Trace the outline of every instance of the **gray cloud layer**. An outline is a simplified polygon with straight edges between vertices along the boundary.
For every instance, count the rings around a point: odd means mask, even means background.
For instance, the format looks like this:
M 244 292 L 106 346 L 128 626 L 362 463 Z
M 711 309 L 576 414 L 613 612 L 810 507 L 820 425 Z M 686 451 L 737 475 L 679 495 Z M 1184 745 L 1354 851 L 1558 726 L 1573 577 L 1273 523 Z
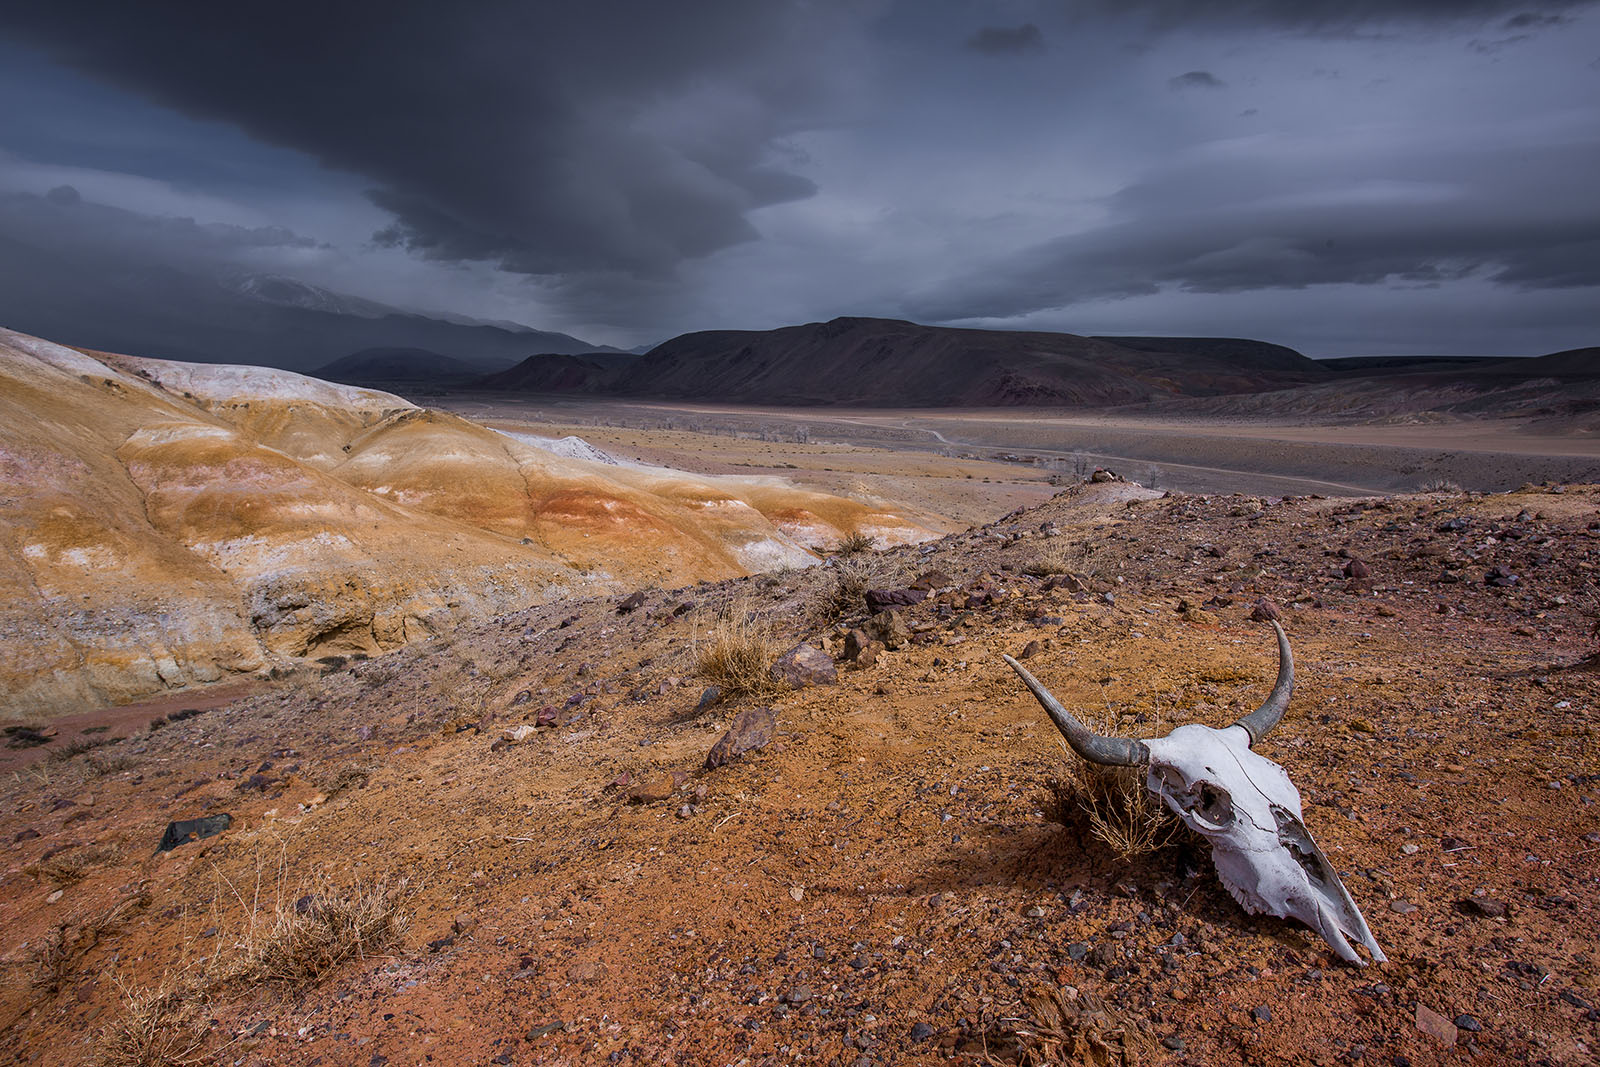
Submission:
M 1271 323 L 1284 293 L 1351 287 L 1459 292 L 1463 314 L 1487 315 L 1481 293 L 1538 293 L 1541 310 L 1600 280 L 1600 212 L 1585 182 L 1599 169 L 1595 0 L 1036 0 L 685 0 L 599 0 L 579 5 L 500 0 L 247 6 L 68 0 L 0 9 L 0 47 L 28 53 L 51 85 L 30 125 L 1 123 L 1 186 L 39 193 L 68 180 L 85 190 L 82 205 L 35 195 L 0 209 L 0 268 L 24 277 L 28 259 L 59 248 L 86 267 L 56 274 L 83 312 L 107 316 L 114 273 L 148 260 L 193 278 L 240 262 L 399 305 L 534 322 L 625 345 L 695 328 L 772 326 L 848 313 L 1073 327 L 1092 310 L 1098 332 L 1198 332 L 1195 295 L 1243 316 L 1225 332 L 1252 333 L 1252 313 Z M 128 123 L 109 96 L 165 117 L 159 137 Z M 1149 320 L 1108 321 L 1104 308 L 1118 300 Z M 221 231 L 165 212 L 249 222 Z M 96 200 L 130 210 L 91 226 Z M 79 125 L 77 108 L 90 99 L 101 110 Z
M 372 180 L 372 200 L 396 217 L 378 240 L 444 260 L 492 260 L 529 275 L 600 269 L 659 276 L 681 261 L 754 238 L 748 211 L 813 193 L 812 182 L 777 165 L 769 151 L 775 140 L 802 126 L 828 93 L 827 71 L 813 61 L 827 57 L 844 3 L 762 3 L 722 0 L 685 5 L 633 0 L 570 4 L 482 3 L 465 7 L 417 0 L 333 4 L 295 0 L 269 5 L 110 2 L 14 6 L 2 20 L 63 61 L 196 116 L 233 122 L 255 137 L 310 153 L 325 164 Z

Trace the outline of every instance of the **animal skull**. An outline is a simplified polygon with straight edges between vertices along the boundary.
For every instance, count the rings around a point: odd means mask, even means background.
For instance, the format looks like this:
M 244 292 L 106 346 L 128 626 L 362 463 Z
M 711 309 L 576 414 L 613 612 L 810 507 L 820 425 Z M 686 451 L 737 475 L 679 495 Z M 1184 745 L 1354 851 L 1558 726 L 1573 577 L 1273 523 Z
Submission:
M 1024 681 L 1078 755 L 1100 764 L 1146 767 L 1146 786 L 1190 827 L 1210 840 L 1214 863 L 1225 887 L 1247 911 L 1299 919 L 1323 937 L 1348 962 L 1363 964 L 1349 940 L 1363 944 L 1375 961 L 1387 961 L 1339 877 L 1303 824 L 1300 796 L 1285 771 L 1250 747 L 1274 727 L 1286 709 L 1293 686 L 1293 660 L 1283 628 L 1273 621 L 1279 645 L 1279 673 L 1274 689 L 1260 708 L 1222 730 L 1195 724 L 1181 726 L 1162 738 L 1142 740 L 1098 736 L 1073 717 L 1040 682 L 1010 656 L 1003 657 Z

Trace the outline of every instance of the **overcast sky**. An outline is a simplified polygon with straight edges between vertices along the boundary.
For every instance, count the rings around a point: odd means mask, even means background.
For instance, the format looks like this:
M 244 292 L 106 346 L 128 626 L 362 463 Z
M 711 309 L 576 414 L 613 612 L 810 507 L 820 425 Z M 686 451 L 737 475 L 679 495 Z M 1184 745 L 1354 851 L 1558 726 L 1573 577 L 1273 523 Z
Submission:
M 626 347 L 701 328 L 765 328 L 844 315 L 884 315 L 932 323 L 1104 333 L 1241 335 L 1284 343 L 1316 356 L 1388 353 L 1531 354 L 1600 343 L 1600 12 L 1594 2 L 1507 3 L 1496 0 L 973 0 L 656 0 L 219 4 L 60 0 L 0 10 L 0 268 L 57 247 L 76 257 L 84 317 L 96 316 L 97 272 L 145 262 L 201 276 L 244 269 L 277 273 L 404 308 L 510 320 Z

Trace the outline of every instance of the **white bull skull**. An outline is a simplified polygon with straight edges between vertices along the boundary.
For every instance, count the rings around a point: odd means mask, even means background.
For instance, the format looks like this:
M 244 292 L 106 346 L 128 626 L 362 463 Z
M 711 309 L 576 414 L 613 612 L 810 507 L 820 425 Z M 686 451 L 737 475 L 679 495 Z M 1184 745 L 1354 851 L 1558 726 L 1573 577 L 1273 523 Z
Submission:
M 1300 796 L 1283 768 L 1253 751 L 1251 746 L 1275 726 L 1286 710 L 1293 686 L 1293 659 L 1283 629 L 1274 621 L 1279 650 L 1279 671 L 1274 690 L 1258 709 L 1222 730 L 1195 724 L 1179 727 L 1163 738 L 1142 740 L 1101 736 L 1081 725 L 1040 682 L 1010 656 L 1003 657 L 1024 681 L 1077 754 L 1088 761 L 1106 765 L 1146 767 L 1146 786 L 1191 828 L 1209 839 L 1215 866 L 1225 887 L 1247 911 L 1297 918 L 1321 935 L 1345 961 L 1363 964 L 1349 941 L 1359 942 L 1378 963 L 1387 960 L 1337 874 L 1303 824 Z

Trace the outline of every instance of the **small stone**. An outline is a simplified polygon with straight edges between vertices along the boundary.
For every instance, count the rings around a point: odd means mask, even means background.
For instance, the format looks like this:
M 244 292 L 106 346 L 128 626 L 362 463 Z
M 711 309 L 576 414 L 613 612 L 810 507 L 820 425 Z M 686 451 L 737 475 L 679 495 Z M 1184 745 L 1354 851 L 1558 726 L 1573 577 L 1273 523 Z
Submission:
M 1271 1022 L 1272 1017 L 1269 1006 L 1261 1005 L 1252 1009 L 1251 1015 L 1254 1020 L 1259 1023 Z
M 1447 1046 L 1454 1046 L 1458 1037 L 1457 1027 L 1446 1018 L 1419 1002 L 1415 1011 L 1415 1024 L 1419 1030 L 1437 1039 Z
M 46 898 L 46 902 L 52 904 L 56 903 L 61 900 L 64 894 L 64 890 L 58 889 L 49 894 Z
M 1027 918 L 1043 918 L 1046 914 L 1043 908 L 1036 905 L 1028 908 L 1024 913 Z
M 1402 899 L 1397 899 L 1389 903 L 1389 910 L 1395 913 L 1404 915 L 1413 913 L 1418 910 L 1414 904 Z
M 537 730 L 534 725 L 522 724 L 509 729 L 505 732 L 504 739 L 513 743 L 521 743 L 532 737 L 537 735 Z
M 1408 856 L 1416 854 L 1419 850 L 1419 846 L 1414 843 L 1409 842 L 1401 845 L 1400 849 L 1401 853 Z
M 668 800 L 674 791 L 676 783 L 671 774 L 657 774 L 644 779 L 630 787 L 628 797 L 630 803 L 653 803 Z
M 712 769 L 720 767 L 746 753 L 765 747 L 772 739 L 776 730 L 776 720 L 772 707 L 762 706 L 745 711 L 736 717 L 727 732 L 714 745 L 705 759 L 705 768 Z
M 1069 945 L 1067 949 L 1067 953 L 1070 959 L 1074 961 L 1082 960 L 1090 952 L 1090 945 L 1085 942 L 1078 942 Z
M 912 606 L 920 603 L 928 597 L 927 590 L 906 588 L 908 589 L 876 589 L 868 590 L 865 595 L 866 606 L 869 614 L 875 615 L 891 608 Z
M 925 1022 L 917 1022 L 912 1026 L 910 1034 L 912 1042 L 923 1042 L 934 1036 L 936 1031 L 931 1025 Z
M 1043 649 L 1043 645 L 1041 641 L 1037 640 L 1030 640 L 1016 657 L 1020 660 L 1028 659 L 1040 653 Z
M 1171 1035 L 1161 1039 L 1161 1043 L 1166 1049 L 1176 1052 L 1181 1052 L 1185 1051 L 1185 1043 L 1183 1039 L 1176 1035 Z
M 890 650 L 897 650 L 909 643 L 911 634 L 899 613 L 891 610 L 886 610 L 874 614 L 867 624 L 868 633 Z
M 1469 1014 L 1460 1014 L 1454 1020 L 1454 1024 L 1458 1030 L 1473 1033 L 1481 1032 L 1482 1028 L 1481 1023 L 1473 1016 Z
M 838 673 L 830 656 L 808 643 L 801 643 L 780 656 L 770 669 L 771 678 L 793 689 L 800 689 L 815 685 L 837 685 Z
M 1508 906 L 1502 902 L 1486 897 L 1467 897 L 1458 902 L 1457 909 L 1465 914 L 1486 918 L 1504 918 L 1508 912 Z
M 1370 720 L 1360 717 L 1350 719 L 1348 725 L 1352 731 L 1360 733 L 1372 734 L 1376 733 L 1376 727 Z
M 805 894 L 805 888 L 802 886 L 794 886 L 789 889 L 789 895 L 793 901 L 798 903 L 803 901 Z
M 785 1001 L 793 1005 L 803 1004 L 813 999 L 814 991 L 807 985 L 802 984 L 792 987 L 784 996 Z
M 1251 621 L 1259 622 L 1281 620 L 1281 610 L 1271 601 L 1265 598 L 1261 598 L 1254 602 L 1251 609 L 1250 616 Z
M 641 591 L 632 594 L 617 604 L 616 613 L 620 615 L 628 614 L 643 606 L 646 601 L 645 593 Z
M 721 701 L 723 692 L 720 686 L 710 685 L 703 690 L 695 708 L 696 712 L 704 711 L 714 706 Z
M 1344 578 L 1355 579 L 1364 579 L 1370 577 L 1370 569 L 1366 563 L 1358 559 L 1352 559 L 1344 567 L 1343 572 Z

